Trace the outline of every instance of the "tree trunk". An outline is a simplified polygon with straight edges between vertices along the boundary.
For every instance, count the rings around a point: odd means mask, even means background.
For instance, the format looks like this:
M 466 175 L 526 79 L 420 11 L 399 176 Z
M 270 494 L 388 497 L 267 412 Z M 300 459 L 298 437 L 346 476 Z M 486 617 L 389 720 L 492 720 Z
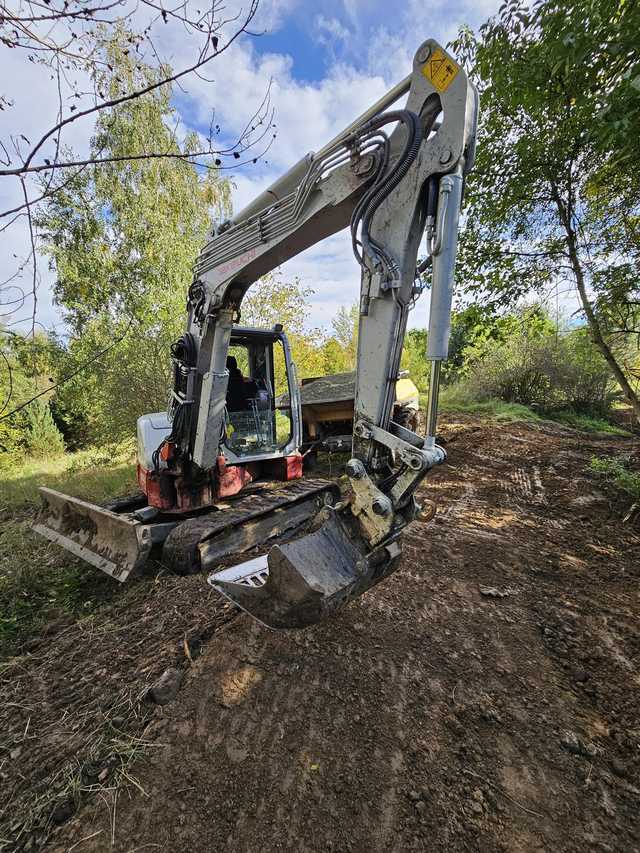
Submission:
M 589 326 L 593 341 L 599 349 L 611 369 L 616 380 L 620 386 L 632 407 L 636 419 L 640 424 L 640 399 L 634 390 L 603 335 L 600 325 L 592 306 L 587 293 L 584 273 L 578 252 L 578 246 L 575 232 L 565 204 L 556 187 L 552 185 L 552 194 L 557 206 L 560 219 L 566 233 L 569 257 L 581 303 Z

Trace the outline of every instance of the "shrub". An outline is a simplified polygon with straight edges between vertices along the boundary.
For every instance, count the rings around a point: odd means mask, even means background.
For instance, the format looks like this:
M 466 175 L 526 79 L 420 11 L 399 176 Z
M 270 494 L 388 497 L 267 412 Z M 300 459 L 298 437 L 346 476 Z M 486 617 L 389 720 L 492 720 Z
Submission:
M 38 400 L 26 408 L 26 425 L 25 446 L 29 455 L 36 458 L 54 457 L 64 453 L 64 443 L 62 435 L 55 424 L 49 406 Z
M 613 396 L 611 389 L 611 370 L 591 340 L 587 329 L 580 328 L 561 337 L 554 358 L 549 363 L 549 378 L 556 392 L 558 405 L 567 406 L 577 413 L 597 414 L 604 415 L 609 411 Z
M 561 335 L 539 327 L 530 328 L 523 322 L 517 331 L 504 340 L 492 342 L 470 367 L 468 382 L 480 397 L 497 397 L 507 402 L 533 406 L 543 411 L 569 409 L 575 412 L 604 415 L 609 409 L 612 397 L 610 391 L 611 375 L 608 366 L 594 346 L 585 329 L 577 329 Z

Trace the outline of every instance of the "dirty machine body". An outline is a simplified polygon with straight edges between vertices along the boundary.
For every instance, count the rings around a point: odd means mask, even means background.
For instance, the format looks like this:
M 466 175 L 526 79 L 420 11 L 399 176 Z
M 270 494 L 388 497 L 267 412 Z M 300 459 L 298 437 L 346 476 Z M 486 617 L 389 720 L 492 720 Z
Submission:
M 435 439 L 440 362 L 447 357 L 459 216 L 465 176 L 473 164 L 478 104 L 477 93 L 459 64 L 432 39 L 418 48 L 410 75 L 318 152 L 307 155 L 235 217 L 215 228 L 198 258 L 188 295 L 186 331 L 172 349 L 173 386 L 167 415 L 149 415 L 139 419 L 139 475 L 145 506 L 125 512 L 130 564 L 136 540 L 162 540 L 163 553 L 172 565 L 212 552 L 208 566 L 219 560 L 221 500 L 229 500 L 238 520 L 233 528 L 237 539 L 245 500 L 271 500 L 271 508 L 251 515 L 255 538 L 237 544 L 235 553 L 274 540 L 267 554 L 210 574 L 209 584 L 266 625 L 281 628 L 310 625 L 385 578 L 396 568 L 401 552 L 401 531 L 420 511 L 413 494 L 430 468 L 446 458 Z M 296 480 L 302 475 L 300 400 L 295 370 L 282 329 L 254 330 L 240 327 L 243 296 L 255 281 L 306 248 L 348 227 L 360 275 L 359 320 L 351 460 L 346 465 L 348 488 L 339 494 L 332 484 L 306 480 L 252 495 L 259 479 Z M 426 436 L 420 436 L 392 419 L 408 312 L 426 286 L 431 292 L 427 358 L 432 362 Z M 101 525 L 87 507 L 58 506 L 53 523 L 43 520 L 40 531 L 65 535 L 84 522 L 87 550 Z M 418 250 L 426 235 L 427 258 L 418 266 Z M 292 511 L 301 523 L 286 523 Z M 298 497 L 285 497 L 298 487 Z M 404 107 L 394 106 L 405 95 Z

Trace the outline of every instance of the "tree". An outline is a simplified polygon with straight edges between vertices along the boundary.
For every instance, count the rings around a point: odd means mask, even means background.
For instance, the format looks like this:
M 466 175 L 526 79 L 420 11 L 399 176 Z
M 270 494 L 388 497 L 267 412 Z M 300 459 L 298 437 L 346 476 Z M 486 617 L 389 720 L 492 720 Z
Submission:
M 266 328 L 281 324 L 288 335 L 302 335 L 305 331 L 308 312 L 308 299 L 314 291 L 296 278 L 292 281 L 283 280 L 282 274 L 277 271 L 264 276 L 251 286 L 241 305 L 241 323 L 245 325 Z
M 26 238 L 29 248 L 22 257 L 14 248 L 15 271 L 0 284 L 0 303 L 10 311 L 12 324 L 30 320 L 30 335 L 34 338 L 37 324 L 38 255 L 39 237 L 36 216 L 40 204 L 50 201 L 90 173 L 90 181 L 95 179 L 95 166 L 152 159 L 186 161 L 201 170 L 222 168 L 255 162 L 267 151 L 275 135 L 267 83 L 263 101 L 248 109 L 244 130 L 234 138 L 225 134 L 213 110 L 208 132 L 192 135 L 188 145 L 164 147 L 164 137 L 146 136 L 144 146 L 133 136 L 130 147 L 123 136 L 117 151 L 92 143 L 89 151 L 73 152 L 66 145 L 70 132 L 89 139 L 96 121 L 104 127 L 104 117 L 151 96 L 167 97 L 176 81 L 183 88 L 217 62 L 224 61 L 224 54 L 248 29 L 258 10 L 258 0 L 251 0 L 234 15 L 220 0 L 207 0 L 203 4 L 189 0 L 170 6 L 150 0 L 46 0 L 5 0 L 0 8 L 0 54 L 4 60 L 0 110 L 5 120 L 0 137 L 0 229 L 6 242 L 21 246 Z M 141 73 L 118 75 L 104 48 L 125 36 L 121 51 Z M 165 52 L 175 54 L 177 44 L 183 61 L 173 69 L 161 59 Z
M 632 378 L 618 359 L 611 335 L 611 300 L 617 301 L 611 278 L 617 279 L 619 293 L 627 303 L 638 301 L 638 252 L 621 257 L 619 243 L 612 243 L 612 233 L 636 234 L 640 197 L 626 150 L 622 158 L 615 117 L 628 93 L 624 76 L 629 67 L 627 47 L 624 62 L 610 61 L 615 72 L 612 86 L 607 71 L 607 57 L 615 56 L 622 20 L 629 24 L 629 9 L 636 5 L 574 0 L 561 4 L 550 0 L 530 8 L 518 0 L 513 0 L 482 28 L 479 39 L 464 31 L 455 46 L 473 66 L 481 97 L 481 121 L 477 165 L 470 178 L 466 212 L 467 223 L 460 250 L 459 277 L 470 293 L 508 305 L 532 290 L 564 289 L 567 278 L 576 292 L 593 339 L 640 421 L 640 403 Z M 626 192 L 612 197 L 610 183 L 603 179 L 615 167 L 624 176 Z M 615 110 L 603 113 L 604 130 L 594 131 L 596 104 L 615 103 Z M 597 61 L 583 61 L 589 48 Z M 571 48 L 573 32 L 579 44 L 575 51 Z
M 359 305 L 355 303 L 348 308 L 343 305 L 339 309 L 336 315 L 332 320 L 333 338 L 337 345 L 336 354 L 340 352 L 340 368 L 337 372 L 352 370 L 356 367 L 358 339 L 359 315 Z
M 640 139 L 637 132 L 640 121 L 640 53 L 638 49 L 638 33 L 640 29 L 640 8 L 637 3 L 624 0 L 582 0 L 571 2 L 557 0 L 540 4 L 530 16 L 521 21 L 524 36 L 537 30 L 546 34 L 544 45 L 552 72 L 560 81 L 575 78 L 576 71 L 582 76 L 583 86 L 572 88 L 570 93 L 578 110 L 592 118 L 586 133 L 605 162 L 616 168 L 623 167 L 624 173 L 634 172 L 640 153 Z
M 55 455 L 64 449 L 62 436 L 52 414 L 52 386 L 63 350 L 61 344 L 52 334 L 36 333 L 35 338 L 22 336 L 8 329 L 1 329 L 5 334 L 5 346 L 1 352 L 0 387 L 0 456 L 3 464 L 27 453 L 31 455 Z M 2 417 L 16 404 L 29 404 L 10 417 Z M 30 403 L 31 398 L 39 394 L 39 398 Z
M 100 114 L 92 146 L 110 161 L 88 167 L 70 181 L 63 179 L 56 193 L 50 197 L 37 221 L 56 274 L 54 293 L 73 335 L 60 368 L 59 379 L 71 374 L 80 363 L 91 362 L 90 368 L 59 388 L 60 407 L 87 415 L 91 436 L 102 440 L 132 437 L 136 419 L 142 412 L 166 409 L 170 367 L 170 345 L 184 330 L 186 293 L 192 279 L 192 267 L 209 226 L 210 214 L 222 218 L 228 214 L 230 203 L 229 184 L 212 169 L 200 174 L 184 157 L 131 159 L 120 154 L 147 151 L 151 143 L 168 152 L 186 152 L 197 143 L 189 135 L 181 146 L 174 129 L 176 122 L 169 88 L 165 86 Z M 131 86 L 143 87 L 143 80 L 153 81 L 162 73 L 131 59 L 124 31 L 104 47 L 110 63 L 100 84 L 107 90 L 132 77 Z
M 64 452 L 64 443 L 63 438 L 53 419 L 49 405 L 41 400 L 35 400 L 24 410 L 27 422 L 27 430 L 25 436 L 25 447 L 30 456 L 37 458 L 51 458 L 58 456 Z
M 427 389 L 429 380 L 430 364 L 426 357 L 427 349 L 427 329 L 411 329 L 406 333 L 401 362 L 401 368 L 408 371 L 409 376 L 419 389 L 423 391 Z
M 291 281 L 285 281 L 279 271 L 264 276 L 250 288 L 241 305 L 241 324 L 263 328 L 270 328 L 277 324 L 282 325 L 287 335 L 299 379 L 322 374 L 324 370 L 321 348 L 323 337 L 321 331 L 308 327 L 308 299 L 314 291 L 296 278 Z M 283 386 L 284 366 L 282 357 L 278 356 L 276 363 L 276 370 L 278 374 L 278 388 Z

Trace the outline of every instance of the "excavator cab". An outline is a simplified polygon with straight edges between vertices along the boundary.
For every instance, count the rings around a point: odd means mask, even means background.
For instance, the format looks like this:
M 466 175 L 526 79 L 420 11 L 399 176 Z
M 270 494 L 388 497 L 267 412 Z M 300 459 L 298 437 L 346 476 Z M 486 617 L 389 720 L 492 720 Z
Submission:
M 231 334 L 226 364 L 228 378 L 219 456 L 224 456 L 227 465 L 234 466 L 273 461 L 298 454 L 302 430 L 302 419 L 296 372 L 287 337 L 281 324 L 271 329 L 235 326 Z M 138 421 L 138 463 L 143 472 L 152 470 L 154 466 L 164 470 L 168 462 L 156 455 L 157 448 L 171 435 L 172 423 L 166 412 L 141 416 Z
M 230 464 L 285 457 L 297 452 L 300 444 L 301 428 L 301 413 L 296 375 L 287 338 L 281 326 L 276 326 L 273 330 L 239 327 L 235 327 L 231 335 L 226 365 L 229 376 L 227 388 L 223 440 L 224 455 Z M 288 401 L 287 407 L 279 404 L 284 398 Z

